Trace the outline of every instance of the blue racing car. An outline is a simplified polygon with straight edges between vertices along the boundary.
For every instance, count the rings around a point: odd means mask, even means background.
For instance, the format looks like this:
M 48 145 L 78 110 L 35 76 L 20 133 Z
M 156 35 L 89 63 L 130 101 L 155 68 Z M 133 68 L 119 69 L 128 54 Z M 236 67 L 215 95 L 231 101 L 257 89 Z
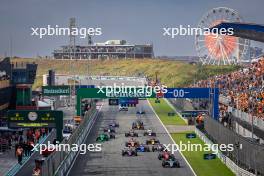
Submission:
M 150 152 L 150 150 L 149 146 L 142 144 L 140 144 L 136 149 L 137 152 Z

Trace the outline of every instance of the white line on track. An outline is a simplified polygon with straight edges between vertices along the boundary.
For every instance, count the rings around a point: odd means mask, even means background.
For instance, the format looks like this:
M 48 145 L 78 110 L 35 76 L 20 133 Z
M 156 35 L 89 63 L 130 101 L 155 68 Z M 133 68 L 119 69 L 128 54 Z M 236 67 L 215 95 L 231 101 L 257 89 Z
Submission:
M 176 112 L 178 116 L 186 122 L 186 125 L 188 123 L 186 119 L 182 117 L 182 116 L 175 108 L 171 103 L 172 102 L 170 102 L 165 98 L 164 97 L 164 101 L 167 102 L 168 105 Z
M 169 132 L 168 131 L 164 124 L 163 123 L 160 119 L 158 115 L 153 108 L 149 101 L 150 100 L 147 100 L 150 107 L 154 113 L 157 119 L 158 119 L 165 130 L 166 132 L 174 143 L 176 146 L 176 143 Z M 197 176 L 190 164 L 180 150 L 178 150 L 181 155 L 191 170 L 193 172 L 194 176 Z

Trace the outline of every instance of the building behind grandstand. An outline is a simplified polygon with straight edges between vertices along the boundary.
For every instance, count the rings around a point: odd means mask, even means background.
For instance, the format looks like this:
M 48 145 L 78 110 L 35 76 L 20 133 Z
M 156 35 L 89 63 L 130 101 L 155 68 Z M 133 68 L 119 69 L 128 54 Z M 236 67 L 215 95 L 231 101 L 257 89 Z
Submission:
M 60 49 L 55 49 L 53 53 L 54 58 L 57 59 L 100 59 L 121 58 L 152 58 L 154 57 L 153 46 L 152 44 L 129 44 L 124 40 L 109 40 L 103 43 L 95 43 L 93 44 L 91 43 L 85 46 L 77 45 L 74 46 L 70 45 L 63 46 L 62 45 Z

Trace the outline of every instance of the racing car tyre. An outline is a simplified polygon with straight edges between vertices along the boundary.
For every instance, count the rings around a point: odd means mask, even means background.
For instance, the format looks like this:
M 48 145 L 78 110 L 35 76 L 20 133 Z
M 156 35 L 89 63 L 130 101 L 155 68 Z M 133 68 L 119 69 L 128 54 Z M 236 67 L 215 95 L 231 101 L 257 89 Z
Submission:
M 160 160 L 162 160 L 162 155 L 160 153 L 158 156 L 159 161 Z
M 155 152 L 155 149 L 153 145 L 152 148 L 152 152 Z

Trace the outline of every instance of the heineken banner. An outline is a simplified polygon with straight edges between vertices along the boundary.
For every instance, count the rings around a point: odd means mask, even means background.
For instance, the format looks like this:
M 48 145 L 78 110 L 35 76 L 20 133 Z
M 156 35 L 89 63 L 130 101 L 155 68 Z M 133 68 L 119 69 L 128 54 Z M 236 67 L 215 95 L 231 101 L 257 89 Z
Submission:
M 133 88 L 129 90 L 111 89 L 101 88 L 103 89 L 97 88 L 80 88 L 82 89 L 78 89 L 77 94 L 82 97 L 85 98 L 118 98 L 122 97 L 129 98 L 127 97 L 134 98 L 152 98 L 156 97 L 156 94 L 151 90 L 153 89 L 148 90 L 143 88 L 144 89 L 138 88 Z
M 68 86 L 63 85 L 61 86 L 42 86 L 42 94 L 46 96 L 51 96 L 66 95 L 70 95 L 70 87 Z

